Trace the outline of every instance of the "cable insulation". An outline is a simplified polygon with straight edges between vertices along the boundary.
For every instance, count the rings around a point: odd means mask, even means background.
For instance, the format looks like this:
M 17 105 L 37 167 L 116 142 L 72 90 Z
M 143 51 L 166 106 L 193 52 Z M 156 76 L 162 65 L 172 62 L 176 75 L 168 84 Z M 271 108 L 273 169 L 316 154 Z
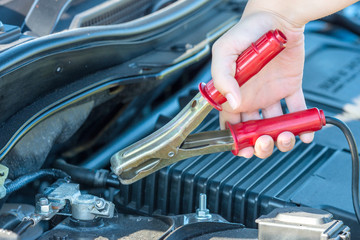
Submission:
M 32 220 L 28 219 L 23 221 L 12 231 L 18 234 L 19 235 L 20 235 L 25 232 L 28 228 L 34 224 L 34 222 Z
M 352 184 L 351 188 L 352 192 L 352 197 L 353 205 L 356 217 L 359 224 L 360 224 L 360 212 L 359 191 L 359 155 L 355 139 L 352 133 L 347 125 L 342 121 L 336 118 L 332 117 L 326 116 L 326 123 L 329 124 L 333 125 L 339 128 L 344 134 L 349 145 L 350 153 L 351 153 L 352 165 Z
M 6 191 L 6 195 L 8 195 L 20 189 L 30 183 L 36 180 L 44 177 L 63 178 L 70 178 L 69 175 L 62 171 L 57 169 L 41 169 L 36 172 L 30 173 L 22 176 L 7 184 L 5 184 Z

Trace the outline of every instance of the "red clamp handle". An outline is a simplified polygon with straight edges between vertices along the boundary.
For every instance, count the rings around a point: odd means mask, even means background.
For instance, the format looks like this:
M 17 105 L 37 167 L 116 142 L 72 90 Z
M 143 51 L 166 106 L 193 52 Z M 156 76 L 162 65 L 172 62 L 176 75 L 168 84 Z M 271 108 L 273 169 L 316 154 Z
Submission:
M 253 76 L 259 72 L 265 65 L 277 55 L 285 48 L 285 44 L 287 40 L 285 36 L 281 31 L 276 29 L 268 32 L 261 37 L 254 43 L 239 55 L 238 59 L 236 61 L 236 70 L 235 77 L 240 87 Z M 206 84 L 200 82 L 199 89 L 203 97 L 216 109 L 220 111 L 222 110 L 221 104 L 225 103 L 227 100 L 221 93 L 217 91 L 214 85 L 213 80 L 212 80 Z
M 253 120 L 232 125 L 227 122 L 227 128 L 230 130 L 234 140 L 234 150 L 232 151 L 234 155 L 237 155 L 240 149 L 251 146 L 254 146 L 256 141 L 260 136 L 265 135 L 269 135 L 276 141 L 279 134 L 286 131 L 292 132 L 296 136 L 302 133 L 317 131 L 326 125 L 325 115 L 324 115 L 323 111 L 316 108 L 310 108 L 312 109 L 305 110 L 284 115 L 272 118 L 257 120 Z

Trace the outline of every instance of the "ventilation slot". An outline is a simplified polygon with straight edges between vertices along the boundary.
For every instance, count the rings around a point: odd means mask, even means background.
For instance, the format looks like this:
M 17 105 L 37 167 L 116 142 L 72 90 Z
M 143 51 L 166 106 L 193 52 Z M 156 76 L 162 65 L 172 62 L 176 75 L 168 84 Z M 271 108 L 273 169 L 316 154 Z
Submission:
M 141 17 L 146 15 L 148 9 L 150 9 L 153 2 L 152 0 L 138 0 L 134 1 L 130 0 L 126 0 L 122 1 L 108 1 L 102 4 L 76 15 L 70 25 L 70 29 L 75 28 L 92 26 L 107 25 L 116 24 L 130 21 Z

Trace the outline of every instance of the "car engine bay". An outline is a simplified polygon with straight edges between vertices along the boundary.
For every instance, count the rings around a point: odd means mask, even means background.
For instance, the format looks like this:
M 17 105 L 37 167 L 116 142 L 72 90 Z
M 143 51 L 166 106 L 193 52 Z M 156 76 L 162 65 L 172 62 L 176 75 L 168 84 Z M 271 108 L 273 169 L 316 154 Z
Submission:
M 198 84 L 211 80 L 211 46 L 217 39 L 239 21 L 247 1 L 241 0 L 0 0 L 0 138 L 0 239 L 252 239 L 266 240 L 299 239 L 360 239 L 360 228 L 354 208 L 354 193 L 358 198 L 359 174 L 357 170 L 357 186 L 354 182 L 354 152 L 341 130 L 329 125 L 316 133 L 313 143 L 305 144 L 298 140 L 293 150 L 284 153 L 276 149 L 268 159 L 236 157 L 230 151 L 192 157 L 167 166 L 132 184 L 123 184 L 110 168 L 110 158 L 120 150 L 142 139 L 167 123 L 198 93 Z M 308 108 L 321 108 L 327 116 L 333 116 L 347 123 L 358 146 L 360 142 L 360 60 L 360 4 L 356 3 L 335 14 L 307 24 L 305 31 L 305 59 L 303 90 Z M 218 113 L 214 108 L 194 132 L 214 131 L 220 129 Z M 288 112 L 283 102 L 283 111 Z

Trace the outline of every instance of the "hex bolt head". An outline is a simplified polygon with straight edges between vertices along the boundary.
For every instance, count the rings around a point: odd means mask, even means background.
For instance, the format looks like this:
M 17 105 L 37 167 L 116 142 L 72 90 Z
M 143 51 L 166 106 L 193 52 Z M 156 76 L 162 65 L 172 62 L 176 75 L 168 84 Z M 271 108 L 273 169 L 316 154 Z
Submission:
M 38 200 L 38 207 L 41 213 L 45 213 L 46 214 L 50 212 L 52 210 L 50 209 L 51 205 L 49 202 L 49 200 L 45 197 L 43 197 Z
M 95 206 L 97 209 L 101 209 L 104 208 L 105 204 L 104 200 L 102 199 L 97 199 L 95 202 Z
M 42 205 L 47 205 L 49 203 L 47 198 L 43 197 L 39 199 L 39 204 Z
M 196 211 L 196 215 L 197 219 L 202 220 L 206 220 L 211 219 L 212 216 L 211 215 L 209 211 L 209 209 L 207 209 L 206 203 L 207 201 L 206 194 L 201 193 L 199 199 L 199 207 Z

